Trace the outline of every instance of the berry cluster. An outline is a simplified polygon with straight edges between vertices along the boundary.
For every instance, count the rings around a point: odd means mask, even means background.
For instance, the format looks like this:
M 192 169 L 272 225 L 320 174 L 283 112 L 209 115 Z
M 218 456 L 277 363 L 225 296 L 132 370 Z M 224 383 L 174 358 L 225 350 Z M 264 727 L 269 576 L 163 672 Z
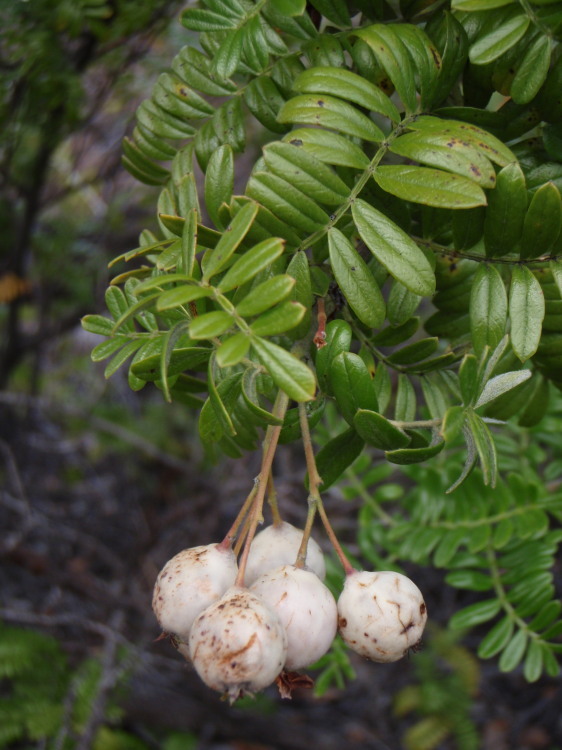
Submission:
M 255 536 L 249 548 L 242 577 L 228 537 L 223 542 L 184 550 L 171 559 L 160 572 L 154 589 L 153 608 L 162 630 L 169 635 L 181 654 L 190 661 L 203 681 L 212 688 L 228 695 L 231 701 L 277 682 L 283 695 L 290 694 L 290 683 L 298 680 L 292 673 L 311 665 L 327 652 L 338 630 L 348 646 L 362 656 L 377 662 L 391 662 L 399 659 L 419 642 L 427 619 L 426 607 L 421 593 L 412 581 L 399 573 L 358 571 L 348 567 L 344 588 L 337 602 L 324 583 L 325 567 L 322 551 L 312 537 L 307 540 L 305 564 L 298 564 L 304 531 L 279 520 Z

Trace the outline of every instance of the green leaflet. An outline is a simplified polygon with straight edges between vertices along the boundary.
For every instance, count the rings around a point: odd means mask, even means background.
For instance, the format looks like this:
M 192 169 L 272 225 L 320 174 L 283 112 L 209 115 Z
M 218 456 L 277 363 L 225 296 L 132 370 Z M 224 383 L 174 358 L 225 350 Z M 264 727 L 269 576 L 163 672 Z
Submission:
M 239 363 L 247 354 L 250 347 L 250 340 L 247 334 L 243 333 L 238 333 L 225 339 L 221 344 L 216 353 L 216 362 L 221 367 L 233 366 Z
M 530 18 L 525 13 L 519 12 L 517 8 L 507 10 L 504 21 L 499 26 L 495 25 L 489 30 L 478 36 L 477 40 L 472 44 L 469 50 L 469 57 L 472 63 L 479 65 L 483 65 L 497 59 L 518 42 L 525 33 L 530 23 Z
M 488 203 L 484 225 L 484 238 L 487 257 L 499 257 L 513 252 L 521 237 L 527 204 L 527 194 L 524 175 L 518 163 L 506 165 L 498 174 L 496 188 L 488 194 Z
M 386 307 L 383 296 L 374 278 L 367 265 L 344 234 L 335 228 L 331 228 L 328 233 L 329 254 L 333 272 L 337 282 L 351 308 L 362 323 L 372 328 L 378 328 L 384 323 Z
M 394 278 L 389 294 L 387 304 L 387 314 L 389 322 L 393 326 L 401 326 L 411 319 L 412 314 L 416 311 L 422 298 L 420 295 L 415 294 Z
M 514 624 L 513 620 L 510 616 L 505 616 L 498 622 L 494 626 L 481 641 L 478 647 L 478 656 L 482 659 L 489 659 L 497 654 L 505 648 L 511 639 L 513 634 Z
M 526 381 L 532 376 L 532 370 L 520 370 L 500 374 L 490 379 L 485 385 L 475 405 L 475 409 L 484 405 L 504 394 Z
M 278 133 L 285 133 L 288 127 L 278 122 L 277 117 L 278 113 L 285 101 L 285 100 L 276 84 L 271 77 L 264 75 L 250 81 L 244 90 L 244 100 L 249 110 L 260 123 L 273 132 Z
M 330 367 L 330 381 L 337 405 L 342 415 L 347 422 L 352 425 L 357 410 L 362 408 L 374 411 L 378 411 L 378 404 L 374 388 L 373 380 L 363 360 L 356 354 L 349 352 L 341 352 L 332 361 Z
M 435 290 L 435 277 L 430 265 L 424 254 L 403 230 L 382 213 L 362 200 L 358 199 L 353 203 L 352 210 L 353 218 L 361 237 L 375 257 L 388 271 L 393 277 L 413 293 L 423 296 L 431 296 Z
M 544 296 L 538 281 L 528 268 L 524 266 L 515 266 L 512 270 L 512 275 L 509 300 L 509 310 L 511 325 L 511 341 L 513 349 L 519 359 L 524 362 L 536 352 L 541 338 L 542 323 L 545 312 Z
M 297 16 L 301 15 L 304 11 L 306 6 L 306 0 L 276 0 L 276 8 L 279 12 L 289 16 Z
M 191 126 L 170 114 L 147 99 L 140 105 L 136 111 L 136 118 L 138 123 L 155 136 L 162 138 L 168 138 L 172 140 L 182 140 L 195 134 L 195 129 Z
M 274 276 L 255 287 L 236 305 L 237 312 L 244 317 L 248 317 L 259 314 L 281 301 L 290 295 L 296 283 L 295 279 L 288 275 L 284 274 Z
M 256 216 L 258 211 L 258 206 L 254 203 L 248 203 L 240 209 L 232 221 L 230 225 L 221 237 L 215 248 L 205 257 L 205 261 L 203 265 L 203 281 L 208 282 L 210 278 L 221 270 L 235 251 L 244 238 Z
M 275 175 L 265 172 L 254 172 L 250 179 L 246 191 L 248 196 L 259 202 L 268 209 L 277 217 L 299 231 L 309 234 L 313 233 L 329 222 L 329 216 L 310 198 L 287 181 Z
M 397 379 L 397 387 L 396 392 L 394 417 L 396 421 L 403 421 L 407 422 L 414 421 L 417 407 L 417 402 L 415 390 L 410 379 L 407 375 L 400 373 Z M 377 408 L 368 406 L 364 407 L 377 411 Z
M 471 433 L 479 458 L 485 484 L 495 487 L 497 475 L 497 455 L 494 441 L 489 429 L 485 422 L 471 409 L 466 410 L 467 426 Z
M 213 358 L 209 359 L 208 372 L 209 396 L 201 410 L 198 425 L 200 437 L 203 443 L 217 442 L 225 435 L 235 436 L 236 432 L 230 414 L 233 410 L 240 393 L 240 373 L 228 377 L 216 384 L 213 377 Z
M 197 209 L 193 208 L 188 212 L 182 229 L 181 240 L 181 250 L 180 259 L 177 265 L 178 271 L 182 272 L 189 276 L 193 276 L 196 265 L 197 233 Z M 199 273 L 198 265 L 197 269 Z
M 465 423 L 465 409 L 461 406 L 451 406 L 445 413 L 441 429 L 441 433 L 446 441 L 449 442 L 453 441 L 460 433 Z
M 398 110 L 386 94 L 378 87 L 363 77 L 344 68 L 338 67 L 315 67 L 304 71 L 294 80 L 293 89 L 300 93 L 329 94 L 351 101 L 366 109 L 383 114 L 394 122 L 400 122 L 400 114 Z
M 349 351 L 352 338 L 352 331 L 349 323 L 343 320 L 336 319 L 329 322 L 326 327 L 326 334 L 325 345 L 319 349 L 316 353 L 315 365 L 320 389 L 326 393 L 330 394 L 331 390 L 330 386 L 331 380 L 331 364 L 340 353 Z
M 523 629 L 517 631 L 515 635 L 504 649 L 500 657 L 498 664 L 501 671 L 506 672 L 514 670 L 523 658 L 528 642 L 528 633 Z
M 390 148 L 392 152 L 427 165 L 440 168 L 468 178 L 472 180 L 483 187 L 494 187 L 496 180 L 496 174 L 490 161 L 471 144 L 464 141 L 459 137 L 430 132 L 419 132 L 407 133 L 393 141 Z
M 345 137 L 334 132 L 311 128 L 301 128 L 291 131 L 284 140 L 295 146 L 302 148 L 324 163 L 343 166 L 359 169 L 365 169 L 369 164 L 369 159 L 360 148 Z
M 261 406 L 258 390 L 257 383 L 259 376 L 259 371 L 253 368 L 248 368 L 244 373 L 242 380 L 242 395 L 247 407 L 260 422 L 272 425 L 282 425 L 284 420 L 265 409 Z
M 81 318 L 81 325 L 84 330 L 95 334 L 107 336 L 111 335 L 111 332 L 113 328 L 113 321 L 108 318 L 95 314 L 89 314 L 91 315 L 86 315 Z
M 252 337 L 252 347 L 260 361 L 268 371 L 276 385 L 280 388 L 292 399 L 299 402 L 308 401 L 314 398 L 316 387 L 314 375 L 306 365 L 284 349 L 268 340 L 257 337 Z
M 489 10 L 507 5 L 514 4 L 516 0 L 452 0 L 451 5 L 452 8 L 459 11 L 474 11 Z
M 441 440 L 433 445 L 425 447 L 415 448 L 407 448 L 390 451 L 386 451 L 385 456 L 389 462 L 400 465 L 409 465 L 424 462 L 441 452 L 445 446 L 445 442 Z
M 245 146 L 245 131 L 244 127 L 242 107 L 240 98 L 236 97 L 229 100 L 216 110 L 211 123 L 215 133 L 220 143 L 225 143 L 230 144 L 236 153 L 243 151 Z
M 111 286 L 106 290 L 105 297 L 105 303 L 110 313 L 115 321 L 119 320 L 122 316 L 126 314 L 129 308 L 129 304 L 122 289 L 116 286 Z M 134 325 L 133 321 L 129 319 L 123 325 L 124 332 L 134 332 Z M 112 331 L 115 325 L 112 322 L 111 329 Z
M 219 209 L 223 203 L 229 204 L 232 196 L 234 183 L 234 171 L 233 152 L 230 145 L 224 144 L 215 151 L 208 162 L 204 186 L 205 204 L 210 217 L 214 224 L 221 229 L 225 228 L 219 216 Z
M 432 337 L 419 340 L 402 348 L 397 350 L 387 357 L 388 361 L 394 365 L 408 365 L 419 362 L 428 357 L 436 351 L 440 342 L 436 337 Z
M 340 478 L 343 473 L 355 460 L 362 453 L 365 442 L 352 427 L 333 438 L 320 449 L 316 456 L 316 466 L 322 481 L 321 489 L 324 491 Z
M 410 130 L 438 133 L 445 137 L 459 138 L 474 147 L 493 162 L 503 166 L 516 161 L 516 157 L 502 141 L 487 131 L 471 123 L 452 119 L 443 119 L 433 116 L 421 115 L 407 125 Z M 464 111 L 461 107 L 461 117 Z
M 403 24 L 394 27 L 402 40 L 412 61 L 413 67 L 417 74 L 417 88 L 421 96 L 419 96 L 421 108 L 426 110 L 432 107 L 437 89 L 439 76 L 442 66 L 442 62 L 439 51 L 432 41 L 419 26 L 411 24 Z
M 271 263 L 283 253 L 285 245 L 284 240 L 277 238 L 270 238 L 253 247 L 238 258 L 218 284 L 217 289 L 221 292 L 229 291 L 251 280 L 259 273 L 263 270 L 269 267 Z
M 494 618 L 499 612 L 501 608 L 501 603 L 498 599 L 494 598 L 478 602 L 467 607 L 455 613 L 452 617 L 449 622 L 450 627 L 455 630 L 467 629 L 488 621 Z
M 507 295 L 502 277 L 494 266 L 489 266 L 481 264 L 476 273 L 473 280 L 470 298 L 470 316 L 471 336 L 475 352 L 479 357 L 487 346 L 494 350 L 505 334 L 508 306 Z
M 372 343 L 376 346 L 393 346 L 402 343 L 415 334 L 419 327 L 420 321 L 420 317 L 409 317 L 402 324 L 388 326 L 377 333 L 372 338 Z
M 349 15 L 349 11 L 345 0 L 315 0 L 312 4 L 323 15 L 336 25 L 336 26 L 346 28 L 352 23 Z
M 536 641 L 530 640 L 526 656 L 523 671 L 525 678 L 528 682 L 536 682 L 541 676 L 543 668 L 544 655 L 549 649 Z
M 395 31 L 393 25 L 377 24 L 355 32 L 357 36 L 368 44 L 395 87 L 398 94 L 403 103 L 407 113 L 416 111 L 418 105 L 416 99 L 414 70 L 407 50 L 401 38 L 399 31 Z
M 541 35 L 529 45 L 518 68 L 510 88 L 510 94 L 516 104 L 527 104 L 535 97 L 546 79 L 549 69 L 551 57 L 551 42 L 548 36 Z
M 252 333 L 261 336 L 269 336 L 278 335 L 292 329 L 300 323 L 308 310 L 305 306 L 294 300 L 288 300 L 260 315 L 250 326 Z
M 378 167 L 373 176 L 378 185 L 384 190 L 402 199 L 440 208 L 470 208 L 486 204 L 486 196 L 480 186 L 468 178 L 434 169 L 407 165 L 384 165 Z
M 198 369 L 207 362 L 212 352 L 210 348 L 195 345 L 188 340 L 184 342 L 177 342 L 170 356 L 167 368 L 168 377 L 179 374 L 189 369 Z M 141 347 L 131 365 L 131 371 L 133 375 L 145 381 L 152 381 L 159 380 L 161 376 L 161 358 L 163 342 L 161 338 L 155 341 L 151 341 Z
M 213 70 L 216 74 L 218 79 L 221 80 L 228 78 L 235 73 L 242 56 L 245 34 L 245 29 L 242 27 L 227 34 L 217 50 L 213 59 Z
M 293 291 L 292 298 L 304 306 L 306 312 L 301 324 L 290 335 L 294 338 L 301 338 L 307 334 L 310 328 L 311 310 L 313 303 L 313 297 L 311 280 L 309 263 L 307 255 L 303 252 L 299 251 L 293 257 L 289 263 L 286 270 L 287 274 L 295 279 L 296 283 Z
M 554 280 L 562 297 L 562 261 L 551 260 L 549 263 L 549 268 L 552 274 Z
M 441 66 L 434 94 L 434 103 L 439 104 L 448 96 L 455 82 L 458 78 L 466 63 L 468 52 L 468 37 L 463 27 L 455 17 L 447 10 L 435 15 L 425 27 L 425 31 L 434 42 L 441 56 Z
M 185 81 L 189 81 L 192 88 L 211 96 L 228 96 L 237 90 L 235 84 L 228 80 L 218 81 L 216 76 L 212 70 L 212 61 L 202 52 L 193 46 L 184 46 L 173 60 L 172 68 L 176 74 Z
M 102 341 L 101 343 L 95 346 L 90 355 L 92 362 L 100 362 L 106 359 L 115 353 L 119 349 L 125 345 L 129 340 L 127 336 L 115 336 L 115 337 Z
M 521 258 L 535 258 L 549 251 L 559 236 L 562 226 L 562 202 L 559 190 L 553 182 L 547 182 L 535 191 L 525 215 L 521 240 Z
M 213 290 L 208 287 L 203 287 L 192 284 L 185 284 L 166 291 L 159 295 L 156 305 L 157 310 L 162 311 L 178 307 L 204 297 L 208 297 L 213 295 Z
M 152 100 L 164 109 L 180 119 L 199 119 L 214 114 L 214 107 L 179 78 L 172 73 L 161 73 L 152 94 Z
M 263 158 L 270 171 L 289 182 L 308 196 L 321 203 L 328 205 L 339 205 L 348 198 L 350 190 L 336 173 L 313 155 L 291 143 L 277 142 L 268 145 L 263 150 Z
M 372 120 L 353 106 L 344 101 L 329 95 L 322 94 L 317 96 L 307 95 L 299 95 L 286 102 L 279 113 L 277 120 L 281 123 L 310 124 L 336 130 L 350 136 L 357 137 L 369 141 L 380 142 L 384 140 L 384 133 Z
M 159 295 L 159 293 L 154 293 L 146 296 L 136 302 L 126 309 L 124 313 L 116 320 L 111 333 L 115 333 L 122 328 L 122 332 L 134 331 L 134 324 L 133 319 L 137 318 L 137 314 L 153 306 L 156 299 Z
M 191 320 L 189 331 L 190 337 L 195 340 L 212 338 L 220 335 L 229 329 L 234 323 L 232 316 L 228 313 L 223 311 L 214 311 L 203 314 Z
M 135 142 L 127 138 L 123 139 L 123 153 L 127 160 L 127 165 L 137 169 L 137 171 L 148 177 L 152 182 L 151 184 L 161 184 L 165 183 L 169 175 L 168 170 L 164 169 L 153 162 L 151 158 L 146 156 L 145 154 L 138 146 Z
M 202 32 L 228 30 L 236 27 L 237 23 L 243 15 L 216 12 L 206 9 L 190 8 L 183 11 L 180 18 L 182 25 L 191 30 Z
M 390 451 L 406 447 L 410 443 L 410 439 L 407 434 L 400 429 L 396 427 L 388 420 L 379 413 L 372 410 L 360 409 L 356 413 L 354 419 L 354 426 L 359 435 L 369 444 L 385 451 Z

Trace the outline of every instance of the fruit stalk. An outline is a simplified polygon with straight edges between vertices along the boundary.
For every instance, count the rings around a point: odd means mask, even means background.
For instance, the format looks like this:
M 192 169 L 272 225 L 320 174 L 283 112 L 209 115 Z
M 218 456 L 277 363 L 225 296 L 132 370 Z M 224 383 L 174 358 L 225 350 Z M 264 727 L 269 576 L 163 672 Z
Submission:
M 296 567 L 303 567 L 306 556 L 307 547 L 315 514 L 318 511 L 328 537 L 341 563 L 346 576 L 355 571 L 347 558 L 337 538 L 326 513 L 319 490 L 322 480 L 317 469 L 306 412 L 305 404 L 299 404 L 299 416 L 304 449 L 309 481 L 309 495 L 308 499 L 309 509 L 300 550 L 297 557 Z
M 251 543 L 254 537 L 262 516 L 263 504 L 268 481 L 282 425 L 269 425 L 263 443 L 263 456 L 260 472 L 254 481 L 256 490 L 250 515 L 251 521 L 241 558 L 240 558 L 238 575 L 236 581 L 236 586 L 244 586 L 244 576 Z M 273 407 L 273 415 L 283 418 L 288 407 L 289 397 L 280 389 Z

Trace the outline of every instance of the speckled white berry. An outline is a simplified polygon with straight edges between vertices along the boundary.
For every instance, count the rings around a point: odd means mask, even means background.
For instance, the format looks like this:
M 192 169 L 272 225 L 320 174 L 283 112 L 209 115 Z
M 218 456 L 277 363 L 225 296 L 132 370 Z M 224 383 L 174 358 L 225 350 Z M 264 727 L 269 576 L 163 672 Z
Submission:
M 287 634 L 288 647 L 285 665 L 287 669 L 294 670 L 301 669 L 315 662 L 328 651 L 336 634 L 338 617 L 336 602 L 330 591 L 313 572 L 290 565 L 286 565 L 261 575 L 251 586 L 252 591 L 259 594 L 277 613 Z
M 227 591 L 224 596 L 201 613 L 194 622 L 190 633 L 189 650 L 192 662 L 201 679 L 211 688 L 229 695 L 231 702 L 246 694 L 252 694 L 272 684 L 284 667 L 287 650 L 287 636 L 277 615 L 261 597 L 245 588 L 234 586 Z
M 236 559 L 232 549 L 223 547 L 217 544 L 211 544 L 183 550 L 167 562 L 159 574 L 155 585 L 152 604 L 154 612 L 163 631 L 174 635 L 181 642 L 186 642 L 193 622 L 198 615 L 212 603 L 221 597 L 234 583 L 238 569 Z
M 260 576 L 264 573 L 287 564 L 294 564 L 301 544 L 303 531 L 286 522 L 282 522 L 278 526 L 270 525 L 257 534 L 252 542 L 245 572 L 245 582 L 248 587 Z M 315 573 L 322 581 L 325 577 L 325 567 L 324 556 L 320 547 L 314 539 L 310 538 L 308 543 L 306 561 L 307 568 Z
M 355 571 L 347 576 L 343 590 L 338 601 L 339 631 L 346 644 L 360 655 L 377 662 L 392 662 L 401 658 L 420 641 L 427 618 L 427 610 L 422 594 L 416 585 L 406 576 L 390 571 L 375 572 L 363 571 Z

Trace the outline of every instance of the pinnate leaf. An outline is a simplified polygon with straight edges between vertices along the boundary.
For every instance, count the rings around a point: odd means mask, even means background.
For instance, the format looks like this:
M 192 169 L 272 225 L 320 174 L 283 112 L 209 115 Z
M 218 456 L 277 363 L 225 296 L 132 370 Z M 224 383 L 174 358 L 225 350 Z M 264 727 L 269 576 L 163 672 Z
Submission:
M 428 261 L 423 253 L 407 234 L 386 216 L 363 200 L 359 199 L 353 203 L 352 210 L 354 220 L 362 239 L 373 254 L 394 278 L 415 294 L 426 296 L 432 295 L 435 290 L 435 278 L 434 273 Z

